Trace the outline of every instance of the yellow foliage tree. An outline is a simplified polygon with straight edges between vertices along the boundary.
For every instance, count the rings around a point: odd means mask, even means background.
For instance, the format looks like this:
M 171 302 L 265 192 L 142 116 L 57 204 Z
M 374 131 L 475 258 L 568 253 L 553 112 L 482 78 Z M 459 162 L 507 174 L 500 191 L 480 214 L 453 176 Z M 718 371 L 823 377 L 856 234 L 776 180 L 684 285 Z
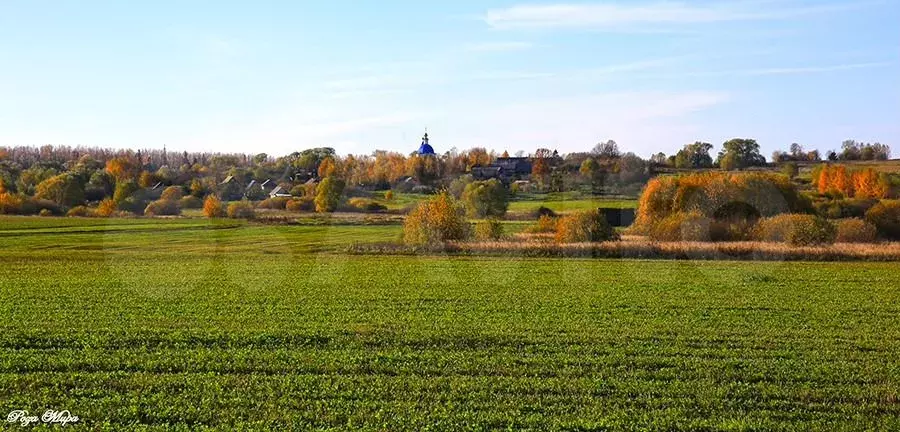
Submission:
M 882 198 L 879 183 L 879 175 L 873 168 L 867 168 L 862 170 L 857 171 L 852 174 L 852 180 L 854 192 L 854 196 L 858 198 Z

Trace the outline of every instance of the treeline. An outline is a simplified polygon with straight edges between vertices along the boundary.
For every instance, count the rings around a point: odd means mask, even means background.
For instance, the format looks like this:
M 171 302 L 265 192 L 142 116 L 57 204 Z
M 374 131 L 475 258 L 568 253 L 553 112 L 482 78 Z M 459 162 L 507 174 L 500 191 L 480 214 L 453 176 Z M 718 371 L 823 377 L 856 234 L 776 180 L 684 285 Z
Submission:
M 715 160 L 710 153 L 714 149 L 712 144 L 699 141 L 686 145 L 675 154 L 667 157 L 664 153 L 658 153 L 651 157 L 651 162 L 657 165 L 681 169 L 700 169 L 719 168 L 727 170 L 767 166 L 768 162 L 760 152 L 760 147 L 756 140 L 740 138 L 725 141 Z M 774 151 L 771 158 L 771 163 L 778 164 L 789 162 L 854 161 L 881 161 L 890 159 L 891 152 L 889 146 L 879 143 L 864 143 L 853 140 L 844 140 L 840 153 L 829 149 L 823 158 L 818 149 L 808 150 L 798 143 L 792 143 L 787 151 Z
M 397 152 L 376 151 L 369 155 L 338 156 L 333 148 L 313 148 L 278 157 L 265 154 L 244 154 L 169 152 L 165 149 L 119 150 L 85 147 L 44 146 L 0 148 L 0 191 L 5 201 L 0 209 L 4 213 L 27 213 L 45 211 L 57 214 L 72 206 L 102 204 L 104 208 L 139 213 L 166 187 L 177 186 L 183 195 L 202 199 L 212 194 L 225 201 L 266 199 L 277 186 L 281 194 L 308 199 L 308 207 L 332 211 L 342 196 L 349 197 L 354 189 L 431 193 L 443 189 L 461 191 L 472 182 L 486 179 L 476 167 L 491 167 L 499 159 L 511 160 L 506 152 L 499 154 L 480 147 L 458 152 L 454 149 L 439 155 L 402 154 Z M 561 155 L 555 150 L 540 148 L 525 158 L 531 171 L 503 176 L 504 186 L 514 192 L 522 188 L 537 192 L 580 190 L 600 194 L 637 195 L 649 179 L 665 168 L 696 169 L 717 167 L 732 170 L 768 165 L 756 140 L 739 138 L 726 141 L 715 159 L 711 156 L 712 144 L 701 142 L 690 143 L 671 157 L 659 153 L 648 160 L 621 150 L 614 140 L 603 141 L 589 151 Z M 848 174 L 848 180 L 839 172 L 826 182 L 830 188 L 850 196 L 856 193 L 878 196 L 883 193 L 877 184 L 873 187 L 871 173 Z M 828 155 L 837 160 L 887 159 L 891 152 L 887 146 L 846 141 L 840 154 Z M 789 153 L 778 153 L 777 160 L 818 160 L 818 151 L 805 152 L 801 146 L 792 144 Z M 852 192 L 845 184 L 856 184 Z

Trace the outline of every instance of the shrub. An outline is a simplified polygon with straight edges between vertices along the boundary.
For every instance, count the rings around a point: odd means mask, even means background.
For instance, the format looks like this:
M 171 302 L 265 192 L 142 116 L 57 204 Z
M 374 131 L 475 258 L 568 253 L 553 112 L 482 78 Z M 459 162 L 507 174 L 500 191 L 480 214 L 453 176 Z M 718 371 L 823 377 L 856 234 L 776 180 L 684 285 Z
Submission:
M 836 242 L 841 243 L 872 243 L 876 241 L 878 233 L 875 226 L 861 219 L 844 219 L 839 221 L 837 227 L 837 233 Z
M 541 215 L 535 224 L 526 228 L 526 232 L 533 233 L 552 233 L 556 232 L 557 228 L 558 219 L 554 216 L 546 215 Z
M 178 215 L 181 213 L 181 209 L 178 204 L 178 201 L 172 200 L 165 200 L 161 199 L 152 202 L 146 206 L 143 214 L 153 216 L 174 215 Z
M 618 240 L 619 236 L 615 231 L 606 221 L 604 216 L 599 213 L 598 210 L 578 212 L 565 216 L 559 220 L 555 238 L 557 242 L 564 243 L 587 242 L 594 242 Z
M 44 211 L 54 215 L 60 215 L 64 214 L 62 207 L 58 204 L 56 202 L 44 199 L 37 199 L 33 198 L 25 201 L 22 207 L 22 214 L 39 214 Z
M 213 195 L 209 195 L 204 201 L 203 206 L 203 212 L 205 216 L 209 218 L 213 218 L 224 217 L 226 214 L 223 204 L 217 197 Z
M 343 181 L 333 176 L 329 176 L 322 180 L 316 187 L 315 206 L 316 212 L 333 212 L 338 206 L 345 184 Z
M 553 218 L 555 218 L 558 216 L 556 212 L 549 208 L 541 206 L 532 213 L 532 214 L 536 219 L 540 219 L 541 217 L 546 216 Z
M 240 219 L 253 219 L 255 216 L 255 212 L 253 206 L 250 202 L 246 201 L 239 201 L 237 202 L 233 202 L 228 205 L 227 211 L 227 215 L 229 218 Z
M 878 200 L 868 199 L 842 199 L 818 202 L 815 206 L 815 209 L 818 214 L 829 219 L 858 218 L 863 218 L 868 210 L 878 203 Z
M 660 221 L 649 226 L 645 233 L 651 240 L 658 241 L 672 242 L 679 241 L 710 241 L 712 237 L 710 233 L 712 220 L 695 211 L 693 212 L 678 212 L 665 217 Z
M 287 204 L 289 200 L 287 197 L 271 197 L 273 198 L 268 198 L 261 201 L 257 204 L 257 208 L 266 209 L 281 210 L 285 209 Z
M 119 203 L 123 201 L 130 196 L 139 189 L 138 185 L 133 181 L 127 180 L 129 181 L 117 181 L 116 184 L 113 199 L 115 202 Z
M 183 195 L 183 189 L 179 186 L 170 186 L 165 188 L 161 194 L 160 199 L 163 200 L 168 200 L 177 201 L 181 199 Z
M 496 179 L 491 179 L 486 181 L 476 181 L 466 185 L 462 194 L 462 199 L 464 203 L 469 217 L 502 217 L 507 211 L 509 198 L 506 188 L 501 182 Z
M 90 217 L 94 216 L 94 211 L 88 207 L 81 205 L 83 206 L 77 206 L 70 209 L 66 214 L 66 216 L 73 217 Z
M 203 207 L 203 200 L 195 196 L 191 195 L 187 195 L 182 198 L 178 201 L 179 205 L 182 209 L 198 209 Z
M 476 239 L 482 241 L 492 241 L 499 240 L 503 237 L 504 233 L 503 225 L 499 220 L 493 219 L 481 220 L 475 224 L 474 234 Z
M 788 237 L 788 243 L 796 246 L 817 245 L 834 243 L 837 233 L 835 226 L 829 221 L 819 217 L 808 215 L 801 215 L 793 230 L 790 233 Z
M 470 234 L 470 227 L 464 216 L 464 211 L 459 204 L 448 192 L 444 191 L 421 202 L 406 218 L 404 224 L 403 239 L 406 244 L 413 245 L 430 245 L 452 240 L 465 240 Z
M 759 220 L 754 230 L 754 236 L 757 240 L 772 242 L 783 242 L 797 246 L 815 245 L 833 243 L 837 235 L 837 231 L 834 225 L 821 217 L 803 214 L 785 214 Z
M 131 196 L 126 198 L 118 203 L 118 209 L 123 211 L 132 213 L 137 214 L 142 214 L 145 209 L 149 204 L 150 200 L 144 197 L 140 196 Z
M 360 198 L 351 198 L 348 202 L 348 204 L 353 210 L 365 212 L 382 212 L 387 210 L 387 207 L 373 200 L 365 198 Z
M 887 239 L 900 240 L 900 200 L 884 200 L 874 206 L 866 213 L 865 218 L 868 222 L 875 226 L 880 236 Z
M 25 200 L 22 195 L 8 192 L 0 192 L 0 214 L 20 214 L 22 213 Z
M 98 216 L 107 217 L 111 216 L 115 213 L 117 209 L 117 205 L 115 201 L 111 199 L 105 199 L 99 203 L 96 213 Z
M 309 198 L 299 198 L 297 199 L 292 199 L 288 201 L 285 206 L 286 210 L 295 212 L 306 211 L 313 211 L 315 208 L 314 201 Z

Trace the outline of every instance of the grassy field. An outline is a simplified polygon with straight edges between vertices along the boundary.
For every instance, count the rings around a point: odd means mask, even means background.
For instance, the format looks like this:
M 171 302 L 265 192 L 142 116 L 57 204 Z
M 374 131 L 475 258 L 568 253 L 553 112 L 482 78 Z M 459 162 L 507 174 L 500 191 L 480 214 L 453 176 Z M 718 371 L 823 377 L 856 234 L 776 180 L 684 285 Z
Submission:
M 635 208 L 637 204 L 637 199 L 619 199 L 595 197 L 585 197 L 576 193 L 568 192 L 564 193 L 519 193 L 510 201 L 509 211 L 513 213 L 526 213 L 534 211 L 543 206 L 558 212 L 566 212 L 593 209 L 601 207 L 612 208 Z M 428 195 L 397 193 L 392 200 L 385 200 L 382 191 L 375 195 L 375 200 L 393 210 L 397 210 L 407 208 L 416 204 Z
M 263 226 L 231 221 L 1 217 L 0 230 L 0 411 L 66 409 L 83 419 L 74 429 L 195 429 L 199 428 L 425 430 L 491 429 L 580 430 L 897 430 L 900 426 L 900 298 L 896 263 L 767 263 L 344 255 L 340 252 L 351 242 L 396 239 L 399 226 Z

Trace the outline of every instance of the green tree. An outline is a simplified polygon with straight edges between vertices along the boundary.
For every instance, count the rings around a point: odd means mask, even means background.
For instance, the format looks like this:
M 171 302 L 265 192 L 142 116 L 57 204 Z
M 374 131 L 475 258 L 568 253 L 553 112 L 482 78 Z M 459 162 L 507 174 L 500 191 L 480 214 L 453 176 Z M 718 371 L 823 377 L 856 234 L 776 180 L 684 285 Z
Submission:
M 465 205 L 467 213 L 470 217 L 502 217 L 507 211 L 509 200 L 508 192 L 505 186 L 501 182 L 496 179 L 491 179 L 486 181 L 476 181 L 466 185 L 462 195 L 462 200 Z
M 712 145 L 708 143 L 698 141 L 692 144 L 688 144 L 675 155 L 675 168 L 689 169 L 708 168 L 713 167 L 713 160 L 709 153 L 712 149 Z
M 84 189 L 82 184 L 72 175 L 65 173 L 50 178 L 37 185 L 35 196 L 40 199 L 46 199 L 63 206 L 74 206 L 83 204 L 84 200 Z
M 766 163 L 765 159 L 760 152 L 760 147 L 756 140 L 750 139 L 736 138 L 727 141 L 723 143 L 723 147 L 718 156 L 718 163 L 722 169 L 738 169 L 755 166 L 764 166 Z
M 334 176 L 328 176 L 319 183 L 316 188 L 316 195 L 314 200 L 316 211 L 321 213 L 326 212 L 333 212 L 337 207 L 340 202 L 341 195 L 345 186 L 344 181 Z

